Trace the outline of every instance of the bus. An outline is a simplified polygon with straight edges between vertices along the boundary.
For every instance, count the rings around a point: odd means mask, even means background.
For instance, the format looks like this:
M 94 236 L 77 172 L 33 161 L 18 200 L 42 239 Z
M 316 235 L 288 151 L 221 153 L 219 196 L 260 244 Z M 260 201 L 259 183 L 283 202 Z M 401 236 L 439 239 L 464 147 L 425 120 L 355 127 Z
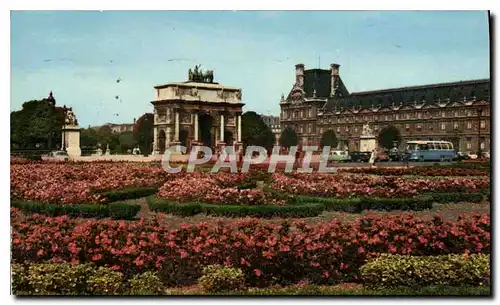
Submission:
M 422 162 L 427 161 L 451 161 L 456 158 L 456 153 L 453 146 L 453 143 L 446 141 L 438 141 L 420 140 L 415 141 L 408 141 L 406 149 L 410 161 L 418 161 Z

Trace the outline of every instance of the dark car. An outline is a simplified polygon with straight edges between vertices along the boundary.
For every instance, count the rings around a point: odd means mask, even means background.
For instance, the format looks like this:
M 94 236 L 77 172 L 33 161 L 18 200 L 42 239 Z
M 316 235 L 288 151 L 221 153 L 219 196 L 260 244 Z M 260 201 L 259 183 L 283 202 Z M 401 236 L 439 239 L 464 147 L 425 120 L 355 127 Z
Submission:
M 367 152 L 353 151 L 355 152 L 350 152 L 349 154 L 351 158 L 351 162 L 369 162 L 369 160 L 371 156 L 371 152 Z

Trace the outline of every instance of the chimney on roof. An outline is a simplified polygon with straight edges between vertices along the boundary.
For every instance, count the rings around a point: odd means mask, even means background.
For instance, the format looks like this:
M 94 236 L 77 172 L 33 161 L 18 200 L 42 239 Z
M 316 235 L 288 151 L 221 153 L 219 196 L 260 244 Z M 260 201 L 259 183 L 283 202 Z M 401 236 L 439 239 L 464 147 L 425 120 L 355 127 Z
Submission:
M 296 70 L 296 85 L 301 88 L 303 89 L 304 85 L 304 64 L 298 64 L 295 66 Z
M 331 88 L 330 97 L 331 97 L 335 96 L 339 85 L 339 71 L 340 65 L 334 63 L 330 65 L 331 67 Z

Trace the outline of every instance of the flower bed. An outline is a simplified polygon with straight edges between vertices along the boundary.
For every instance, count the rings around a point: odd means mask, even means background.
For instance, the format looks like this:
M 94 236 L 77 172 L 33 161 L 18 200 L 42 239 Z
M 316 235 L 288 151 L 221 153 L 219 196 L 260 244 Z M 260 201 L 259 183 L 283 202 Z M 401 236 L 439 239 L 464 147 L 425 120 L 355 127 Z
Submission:
M 20 165 L 21 164 L 11 164 L 11 200 L 33 201 L 43 203 L 67 204 L 88 203 L 101 203 L 109 200 L 101 193 L 129 188 L 151 187 L 163 184 L 169 176 L 165 172 L 160 165 L 119 162 L 47 163 L 39 162 Z
M 455 178 L 447 177 L 431 179 L 417 178 L 409 178 L 389 176 L 381 176 L 377 177 L 355 174 L 296 174 L 298 173 L 289 174 L 275 173 L 274 178 L 273 189 L 284 192 L 297 195 L 327 196 L 344 197 L 372 196 L 377 197 L 411 197 L 426 192 L 473 192 L 485 189 L 490 186 L 490 180 L 482 178 Z
M 81 223 L 64 216 L 54 218 L 36 215 L 26 218 L 19 217 L 13 208 L 11 221 L 12 231 L 12 261 L 16 263 L 41 262 L 49 260 L 79 263 L 93 262 L 99 266 L 107 265 L 126 274 L 133 274 L 152 269 L 158 270 L 167 262 L 174 265 L 171 269 L 163 269 L 163 272 L 181 277 L 190 274 L 175 266 L 180 263 L 197 270 L 206 265 L 219 264 L 241 268 L 249 285 L 267 285 L 276 281 L 281 283 L 294 282 L 306 279 L 314 283 L 335 282 L 339 280 L 355 280 L 359 278 L 359 268 L 369 259 L 380 253 L 419 255 L 439 255 L 453 253 L 490 253 L 490 218 L 487 214 L 462 217 L 455 221 L 444 221 L 438 217 L 429 221 L 407 215 L 378 217 L 367 216 L 352 222 L 341 223 L 337 220 L 309 226 L 297 221 L 276 225 L 253 219 L 223 223 L 203 223 L 172 228 L 161 218 L 148 221 L 131 222 L 107 220 L 91 220 Z
M 256 180 L 263 179 L 269 179 L 269 177 L 260 172 L 244 173 L 222 173 L 213 174 L 197 172 L 184 175 L 168 181 L 159 189 L 157 194 L 158 198 L 183 203 L 190 202 L 215 203 L 221 205 L 225 204 L 240 205 L 283 205 L 287 202 L 279 198 L 275 198 L 272 194 L 261 189 L 253 188 L 244 188 L 241 186 L 256 187 Z

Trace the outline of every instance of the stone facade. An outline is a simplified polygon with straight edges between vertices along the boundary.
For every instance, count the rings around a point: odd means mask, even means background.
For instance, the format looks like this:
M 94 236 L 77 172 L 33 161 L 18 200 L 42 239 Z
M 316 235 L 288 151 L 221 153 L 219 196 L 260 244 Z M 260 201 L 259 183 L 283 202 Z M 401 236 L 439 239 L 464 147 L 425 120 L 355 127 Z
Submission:
M 322 134 L 328 130 L 333 130 L 339 140 L 339 148 L 353 151 L 360 150 L 360 137 L 363 125 L 369 123 L 376 134 L 385 126 L 392 125 L 398 128 L 403 139 L 402 147 L 405 141 L 422 139 L 431 140 L 445 140 L 453 142 L 456 149 L 460 151 L 477 152 L 480 146 L 483 152 L 490 151 L 490 130 L 491 126 L 490 113 L 490 79 L 485 79 L 389 89 L 363 92 L 349 93 L 343 83 L 339 73 L 339 65 L 332 64 L 330 70 L 316 69 L 305 70 L 304 65 L 300 64 L 296 66 L 296 82 L 287 97 L 282 96 L 280 104 L 281 108 L 281 129 L 289 127 L 295 130 L 303 145 L 319 145 Z
M 275 143 L 277 146 L 279 142 L 279 138 L 281 134 L 280 120 L 280 116 L 268 115 L 261 115 L 262 118 L 265 124 L 270 128 L 274 135 L 276 140 Z
M 241 142 L 241 117 L 243 104 L 242 100 L 242 91 L 238 88 L 230 87 L 211 82 L 187 81 L 188 82 L 171 83 L 155 86 L 156 99 L 151 102 L 154 106 L 154 141 L 153 146 L 154 154 L 163 154 L 166 148 L 180 144 L 189 148 L 193 145 L 203 145 L 212 147 L 230 145 L 238 146 Z

